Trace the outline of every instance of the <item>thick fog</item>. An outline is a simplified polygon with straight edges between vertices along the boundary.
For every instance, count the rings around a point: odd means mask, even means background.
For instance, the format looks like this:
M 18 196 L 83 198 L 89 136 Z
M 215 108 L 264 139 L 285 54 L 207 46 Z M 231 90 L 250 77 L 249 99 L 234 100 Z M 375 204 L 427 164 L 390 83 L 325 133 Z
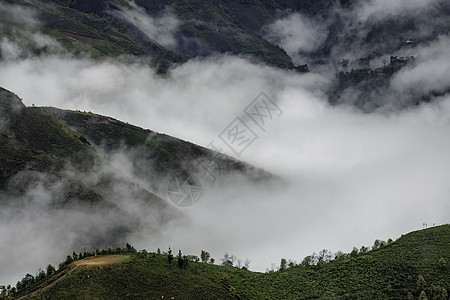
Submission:
M 237 57 L 223 55 L 202 59 L 195 59 L 171 69 L 165 77 L 158 75 L 147 64 L 52 56 L 22 58 L 12 55 L 0 63 L 0 85 L 20 96 L 26 105 L 47 106 L 94 112 L 193 142 L 206 147 L 212 142 L 225 153 L 272 173 L 280 178 L 271 184 L 253 185 L 239 177 L 227 179 L 228 184 L 205 187 L 200 201 L 190 208 L 178 208 L 186 217 L 160 227 L 153 221 L 159 218 L 135 203 L 133 188 L 127 188 L 128 184 L 148 184 L 136 176 L 132 161 L 137 158 L 126 151 L 112 154 L 112 164 L 96 166 L 90 174 L 66 174 L 95 181 L 99 173 L 115 174 L 127 183 L 110 193 L 116 196 L 115 203 L 136 217 L 135 231 L 124 233 L 125 239 L 137 247 L 154 251 L 158 248 L 165 250 L 169 245 L 176 250 L 199 255 L 201 249 L 209 251 L 218 263 L 225 252 L 251 260 L 250 270 L 264 271 L 283 257 L 299 261 L 305 256 L 323 249 L 349 251 L 354 247 L 369 246 L 377 239 L 397 238 L 404 233 L 422 228 L 422 224 L 440 224 L 449 222 L 450 172 L 450 96 L 444 92 L 436 96 L 431 103 L 400 109 L 393 102 L 434 91 L 448 90 L 450 83 L 446 78 L 450 67 L 448 36 L 442 36 L 437 40 L 414 50 L 418 57 L 415 64 L 404 68 L 393 77 L 384 94 L 385 110 L 367 114 L 350 105 L 330 106 L 325 92 L 330 84 L 329 72 L 315 71 L 305 74 L 280 70 Z M 49 203 L 58 193 L 58 184 L 46 184 L 47 179 L 37 178 L 22 200 L 35 209 L 28 213 L 11 204 L 0 213 L 0 282 L 13 283 L 28 272 L 33 273 L 39 268 L 63 259 L 78 242 L 80 251 L 84 245 L 80 238 L 93 226 L 105 230 L 96 233 L 106 235 L 117 223 L 117 216 L 113 210 L 97 219 L 97 211 L 73 207 L 55 212 L 47 210 Z M 246 123 L 258 137 L 238 156 L 219 136 L 237 116 Z M 245 110 L 262 91 L 282 110 L 268 118 L 262 130 L 246 115 Z M 306 28 L 313 23 L 298 15 L 279 20 L 273 30 L 288 30 L 283 37 L 304 38 L 291 34 L 292 22 L 299 21 Z M 385 13 L 385 1 L 372 1 L 373 7 L 360 9 L 362 18 Z M 292 44 L 288 41 L 280 43 L 293 50 L 312 51 L 300 40 Z

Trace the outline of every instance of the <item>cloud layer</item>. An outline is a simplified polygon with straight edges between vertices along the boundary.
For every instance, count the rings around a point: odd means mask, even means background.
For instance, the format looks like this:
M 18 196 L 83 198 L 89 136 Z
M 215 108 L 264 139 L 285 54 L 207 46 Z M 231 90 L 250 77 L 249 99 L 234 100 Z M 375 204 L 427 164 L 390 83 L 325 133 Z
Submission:
M 73 60 L 51 57 L 36 58 L 1 63 L 0 84 L 21 96 L 27 105 L 47 105 L 97 112 L 206 146 L 212 141 L 227 154 L 236 156 L 218 136 L 235 117 L 240 117 L 258 134 L 258 139 L 244 151 L 239 158 L 280 176 L 283 183 L 269 188 L 246 184 L 230 177 L 230 188 L 225 185 L 207 188 L 198 204 L 182 211 L 190 218 L 191 222 L 164 226 L 157 234 L 145 234 L 145 221 L 142 230 L 127 237 L 136 247 L 152 250 L 170 245 L 185 252 L 198 253 L 202 249 L 210 251 L 217 260 L 225 251 L 252 260 L 251 269 L 262 271 L 282 257 L 299 260 L 312 252 L 324 248 L 348 251 L 354 246 L 369 245 L 377 238 L 386 239 L 420 227 L 423 222 L 438 224 L 448 222 L 449 196 L 450 141 L 447 137 L 450 124 L 450 100 L 447 95 L 434 103 L 407 110 L 385 114 L 363 114 L 350 107 L 329 105 L 323 92 L 328 82 L 326 77 L 313 73 L 301 75 L 255 64 L 240 58 L 223 56 L 204 60 L 194 60 L 172 69 L 166 79 L 155 75 L 154 71 L 142 64 L 128 64 L 109 61 Z M 283 115 L 268 121 L 264 132 L 246 117 L 244 110 L 262 90 L 283 110 Z M 26 228 L 34 218 L 22 217 L 19 222 Z M 46 264 L 49 257 L 44 256 L 35 262 Z M 10 244 L 19 240 L 7 234 Z M 35 247 L 47 249 L 36 241 Z

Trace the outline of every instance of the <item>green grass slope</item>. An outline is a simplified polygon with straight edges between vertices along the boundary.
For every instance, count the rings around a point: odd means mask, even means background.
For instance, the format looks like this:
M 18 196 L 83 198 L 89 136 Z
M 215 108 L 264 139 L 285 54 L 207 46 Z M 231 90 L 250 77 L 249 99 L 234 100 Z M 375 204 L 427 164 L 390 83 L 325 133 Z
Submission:
M 420 294 L 424 292 L 429 299 L 448 299 L 448 291 L 450 287 L 450 266 L 442 262 L 450 261 L 450 225 L 443 225 L 406 234 L 395 241 L 379 248 L 362 254 L 347 255 L 343 258 L 312 266 L 295 266 L 283 271 L 259 273 L 233 267 L 208 264 L 190 261 L 187 268 L 179 268 L 175 260 L 168 264 L 167 255 L 143 252 L 131 253 L 131 260 L 115 264 L 78 267 L 74 269 L 66 276 L 56 282 L 50 276 L 48 287 L 42 286 L 38 293 L 26 295 L 16 295 L 36 299 L 173 299 L 230 299 L 419 299 Z M 417 279 L 423 277 L 423 281 Z
M 6 90 L 0 88 L 0 119 L 4 125 L 0 127 L 0 189 L 5 188 L 8 180 L 21 171 L 28 170 L 32 170 L 46 172 L 54 172 L 60 170 L 68 161 L 88 161 L 92 154 L 90 147 L 80 139 L 78 135 L 54 117 L 41 108 L 35 107 L 25 107 L 19 98 L 15 95 Z

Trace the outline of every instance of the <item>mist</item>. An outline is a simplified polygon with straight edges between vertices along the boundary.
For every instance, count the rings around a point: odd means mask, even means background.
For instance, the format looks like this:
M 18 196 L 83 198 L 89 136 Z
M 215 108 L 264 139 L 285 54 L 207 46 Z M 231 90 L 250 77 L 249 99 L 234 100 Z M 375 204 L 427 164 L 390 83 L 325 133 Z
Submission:
M 303 63 L 305 58 L 301 54 L 310 53 L 318 49 L 324 43 L 328 33 L 325 23 L 321 20 L 315 20 L 302 15 L 298 13 L 294 13 L 269 25 L 265 29 L 266 33 L 265 38 L 271 42 L 278 45 L 286 51 L 296 64 Z
M 180 22 L 170 9 L 169 7 L 168 7 L 156 17 L 152 17 L 146 13 L 145 9 L 139 6 L 133 1 L 127 2 L 130 7 L 128 8 L 124 7 L 120 13 L 112 12 L 114 14 L 125 18 L 143 32 L 151 39 L 155 41 L 162 46 L 168 49 L 174 49 L 176 46 L 175 34 Z

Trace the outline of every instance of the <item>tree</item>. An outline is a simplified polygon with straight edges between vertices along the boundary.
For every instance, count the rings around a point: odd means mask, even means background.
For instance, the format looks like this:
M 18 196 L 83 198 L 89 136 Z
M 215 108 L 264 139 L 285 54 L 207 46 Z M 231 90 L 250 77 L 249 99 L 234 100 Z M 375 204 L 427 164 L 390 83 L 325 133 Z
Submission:
M 420 294 L 418 299 L 421 300 L 428 300 L 428 297 L 427 299 L 425 291 L 422 291 Z
M 332 253 L 328 250 L 324 249 L 320 251 L 318 255 L 318 263 L 321 264 L 326 263 L 330 261 L 332 257 Z
M 237 259 L 237 267 L 240 268 L 243 266 L 243 262 L 242 259 L 238 258 L 240 259 Z
M 181 250 L 179 250 L 177 260 L 178 266 L 180 269 L 183 268 L 183 259 Z
M 225 253 L 223 258 L 222 259 L 222 265 L 225 266 L 232 266 L 230 267 L 234 266 L 234 261 L 235 263 L 236 257 L 234 255 L 230 255 L 227 253 Z
M 169 245 L 168 254 L 168 263 L 170 264 L 173 260 L 173 256 L 172 251 Z
M 157 250 L 157 254 L 160 255 L 161 253 L 161 251 L 159 247 Z
M 288 268 L 292 268 L 295 267 L 296 263 L 296 261 L 290 260 L 288 262 Z
M 374 242 L 374 243 L 372 247 L 373 251 L 375 249 L 378 249 L 380 247 L 381 241 L 378 239 L 377 238 Z
M 182 258 L 183 264 L 182 263 L 182 268 L 187 269 L 187 267 L 189 263 L 189 256 L 184 255 Z
M 215 259 L 214 258 L 210 258 L 210 264 L 214 264 L 215 263 Z
M 445 269 L 446 267 L 446 260 L 442 257 L 441 257 L 438 262 L 439 266 L 441 269 Z
M 416 283 L 417 287 L 417 290 L 423 290 L 425 286 L 426 283 L 424 278 L 421 274 L 420 276 L 419 274 L 418 279 Z
M 280 264 L 279 271 L 283 272 L 286 271 L 287 267 L 287 260 L 284 258 L 282 258 L 280 262 Z
M 244 264 L 243 268 L 247 269 L 248 271 L 251 262 L 247 257 L 244 262 Z
M 312 258 L 311 256 L 307 256 L 302 260 L 301 264 L 302 266 L 307 267 L 311 265 L 312 265 Z
M 73 262 L 73 260 L 72 256 L 68 255 L 65 261 L 66 265 L 71 264 L 69 263 Z
M 414 300 L 414 297 L 411 292 L 408 292 L 407 295 L 407 300 Z
M 206 252 L 208 251 L 201 250 L 201 260 L 203 263 L 207 263 L 209 261 L 210 257 L 210 253 Z
M 135 252 L 135 250 L 133 246 L 131 246 L 128 242 L 126 245 L 126 251 L 129 252 Z
M 345 259 L 345 254 L 341 251 L 340 250 L 338 251 L 334 254 L 335 260 L 341 260 Z
M 39 269 L 38 274 L 37 272 L 35 279 L 37 280 L 35 281 L 40 281 L 44 279 L 45 279 L 46 275 L 46 272 L 43 270 Z

